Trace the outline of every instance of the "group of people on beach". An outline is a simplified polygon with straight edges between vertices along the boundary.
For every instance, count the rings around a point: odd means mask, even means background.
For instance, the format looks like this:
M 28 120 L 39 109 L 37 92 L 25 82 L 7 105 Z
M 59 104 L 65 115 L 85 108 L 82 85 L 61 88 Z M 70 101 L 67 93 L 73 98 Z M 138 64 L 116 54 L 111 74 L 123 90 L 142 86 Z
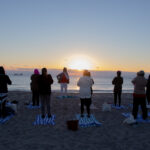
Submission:
M 45 108 L 47 108 L 47 111 L 48 117 L 51 117 L 50 105 L 51 95 L 51 86 L 54 82 L 52 76 L 48 73 L 46 68 L 42 68 L 41 71 L 41 75 L 38 70 L 39 69 L 35 69 L 33 74 L 31 76 L 31 83 L 32 99 L 32 103 L 33 107 L 35 105 L 39 106 L 39 100 L 41 103 L 41 114 L 42 118 L 45 118 L 46 113 Z M 143 115 L 143 119 L 147 119 L 148 115 L 147 116 L 146 98 L 148 102 L 149 105 L 150 103 L 150 75 L 148 79 L 147 79 L 143 76 L 145 75 L 144 71 L 139 71 L 138 73 L 137 71 L 137 76 L 130 82 L 132 82 L 134 86 L 133 99 L 133 107 L 132 114 L 135 120 L 137 117 L 139 104 L 141 107 Z M 90 117 L 90 106 L 92 102 L 92 96 L 93 92 L 92 87 L 94 83 L 94 81 L 91 76 L 90 72 L 88 70 L 84 70 L 83 72 L 83 76 L 78 80 L 77 84 L 80 88 L 79 92 L 80 94 L 81 108 L 81 117 L 83 117 L 84 110 L 84 106 L 86 106 L 87 112 L 87 117 Z M 11 84 L 11 80 L 9 79 L 8 75 L 5 74 L 5 70 L 1 65 L 0 70 L 0 111 L 0 117 L 4 117 L 5 115 L 5 102 L 7 101 L 2 102 L 3 96 L 1 95 L 9 93 L 8 92 L 7 84 Z M 113 78 L 112 83 L 114 86 L 114 105 L 116 106 L 118 100 L 119 108 L 121 105 L 121 96 L 122 92 L 123 78 L 121 75 L 121 71 L 117 71 L 117 76 Z M 69 76 L 66 68 L 65 67 L 61 73 L 57 75 L 58 83 L 59 83 L 61 88 L 61 92 L 64 93 L 64 99 L 67 95 L 67 87 L 70 81 L 69 80 Z M 145 93 L 145 89 L 146 87 L 146 91 Z

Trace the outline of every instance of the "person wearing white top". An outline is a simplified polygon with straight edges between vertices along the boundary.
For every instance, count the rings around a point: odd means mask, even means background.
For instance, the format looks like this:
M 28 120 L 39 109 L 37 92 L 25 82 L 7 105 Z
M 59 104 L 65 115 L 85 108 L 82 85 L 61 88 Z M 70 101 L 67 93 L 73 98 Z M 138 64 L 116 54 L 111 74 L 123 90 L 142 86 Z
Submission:
M 134 86 L 133 101 L 133 108 L 132 113 L 134 117 L 135 120 L 137 117 L 139 104 L 141 107 L 143 115 L 143 119 L 147 119 L 148 114 L 147 116 L 146 100 L 146 96 L 145 89 L 147 84 L 147 80 L 145 79 L 144 74 L 145 74 L 144 71 L 140 71 L 137 73 L 137 77 L 135 77 L 132 81 L 132 82 Z
M 88 117 L 90 117 L 90 113 L 91 97 L 92 95 L 91 90 L 93 83 L 94 85 L 93 79 L 89 76 L 89 72 L 86 70 L 83 71 L 83 76 L 81 77 L 80 78 L 78 82 L 77 83 L 77 84 L 80 88 L 79 92 L 80 92 L 81 108 L 81 117 L 83 117 L 84 108 L 84 104 L 85 105 L 87 109 Z

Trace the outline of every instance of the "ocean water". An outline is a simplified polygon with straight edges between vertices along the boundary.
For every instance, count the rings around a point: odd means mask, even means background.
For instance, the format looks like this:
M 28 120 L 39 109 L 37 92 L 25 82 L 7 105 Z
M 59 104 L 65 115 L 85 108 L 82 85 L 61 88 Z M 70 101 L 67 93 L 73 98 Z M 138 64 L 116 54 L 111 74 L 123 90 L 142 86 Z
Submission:
M 95 93 L 112 93 L 113 91 L 112 79 L 116 76 L 116 72 L 106 71 L 91 71 L 92 79 L 93 77 L 95 85 L 94 83 L 93 89 Z M 12 82 L 12 85 L 8 86 L 10 92 L 11 91 L 30 91 L 30 82 L 31 82 L 30 78 L 32 74 L 32 71 L 7 71 L 7 73 L 9 76 Z M 73 92 L 74 93 L 78 92 L 79 88 L 77 85 L 77 82 L 82 75 L 82 72 L 77 71 L 69 70 L 70 82 L 68 86 L 68 88 L 69 92 Z M 123 89 L 123 93 L 132 93 L 133 91 L 133 86 L 131 82 L 132 80 L 136 75 L 136 73 L 132 72 L 122 72 L 122 76 L 124 79 Z M 60 70 L 48 70 L 48 74 L 49 72 L 51 74 L 54 81 L 53 85 L 52 86 L 52 91 L 60 91 L 60 86 L 58 82 L 57 81 L 56 75 L 62 71 Z M 148 77 L 148 73 L 144 76 L 147 78 Z M 21 76 L 20 74 L 21 72 Z

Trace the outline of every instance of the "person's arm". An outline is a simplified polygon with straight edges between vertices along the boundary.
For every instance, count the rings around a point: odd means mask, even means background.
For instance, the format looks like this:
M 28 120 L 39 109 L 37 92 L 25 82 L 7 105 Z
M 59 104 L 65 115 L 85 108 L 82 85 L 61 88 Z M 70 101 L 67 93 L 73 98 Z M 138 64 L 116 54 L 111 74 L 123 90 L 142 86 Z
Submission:
M 77 86 L 80 86 L 80 78 L 77 83 Z
M 113 86 L 114 85 L 116 80 L 116 79 L 115 77 L 112 81 Z
M 49 75 L 49 83 L 52 84 L 53 84 L 53 80 L 51 75 L 49 73 L 48 77 Z
M 133 85 L 134 83 L 135 85 L 135 78 L 131 81 Z
M 7 78 L 7 84 L 11 85 L 12 83 L 12 82 L 9 77 L 8 75 Z
M 120 84 L 123 84 L 123 77 L 122 79 L 122 83 Z

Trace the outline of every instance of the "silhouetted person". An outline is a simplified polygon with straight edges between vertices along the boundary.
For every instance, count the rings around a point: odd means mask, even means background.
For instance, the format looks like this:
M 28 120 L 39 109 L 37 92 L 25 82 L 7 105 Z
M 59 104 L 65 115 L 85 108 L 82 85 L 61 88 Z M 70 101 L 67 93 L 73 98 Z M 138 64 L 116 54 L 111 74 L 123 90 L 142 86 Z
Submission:
M 81 117 L 83 117 L 84 110 L 84 106 L 86 106 L 88 115 L 89 118 L 90 116 L 90 112 L 91 98 L 92 94 L 91 92 L 91 88 L 94 83 L 93 84 L 93 80 L 89 75 L 89 74 L 87 70 L 83 71 L 83 76 L 81 77 L 80 78 L 78 82 L 77 83 L 77 84 L 80 88 L 80 92 L 81 108 Z
M 35 69 L 34 72 L 35 73 L 31 75 L 31 84 L 32 98 L 32 105 L 34 106 L 35 105 L 39 106 L 39 84 L 38 86 L 39 73 L 38 69 Z
M 69 84 L 69 76 L 67 70 L 67 69 L 65 66 L 63 69 L 63 72 L 57 75 L 58 83 L 60 83 L 61 89 L 61 93 L 65 93 L 65 97 L 67 94 L 67 84 Z
M 41 105 L 42 118 L 45 118 L 45 107 L 47 107 L 47 111 L 49 119 L 51 116 L 50 107 L 51 91 L 51 84 L 53 84 L 53 80 L 50 74 L 47 74 L 47 70 L 48 69 L 44 68 L 42 70 L 42 75 L 39 76 L 39 90 Z
M 140 71 L 137 73 L 137 77 L 135 77 L 132 81 L 132 82 L 134 86 L 133 101 L 133 109 L 132 113 L 134 117 L 135 120 L 137 118 L 138 108 L 140 104 L 142 111 L 143 115 L 143 119 L 146 119 L 147 117 L 147 112 L 146 103 L 146 99 L 145 88 L 147 84 L 147 80 L 145 79 L 144 74 L 145 74 L 144 71 Z
M 150 74 L 149 76 L 146 87 L 146 96 L 148 104 L 150 104 Z
M 118 98 L 119 102 L 119 107 L 121 104 L 121 96 L 122 90 L 123 78 L 121 76 L 121 71 L 117 71 L 117 77 L 115 77 L 112 81 L 113 86 L 114 84 L 114 103 L 116 107 L 117 101 Z
M 9 84 L 10 86 L 12 83 L 8 75 L 5 74 L 5 71 L 3 67 L 1 65 L 0 67 L 0 106 L 1 112 L 0 110 L 1 114 L 0 112 L 0 117 L 5 117 L 6 116 L 5 105 L 6 101 L 3 101 L 4 98 L 7 97 L 8 89 L 7 85 Z

